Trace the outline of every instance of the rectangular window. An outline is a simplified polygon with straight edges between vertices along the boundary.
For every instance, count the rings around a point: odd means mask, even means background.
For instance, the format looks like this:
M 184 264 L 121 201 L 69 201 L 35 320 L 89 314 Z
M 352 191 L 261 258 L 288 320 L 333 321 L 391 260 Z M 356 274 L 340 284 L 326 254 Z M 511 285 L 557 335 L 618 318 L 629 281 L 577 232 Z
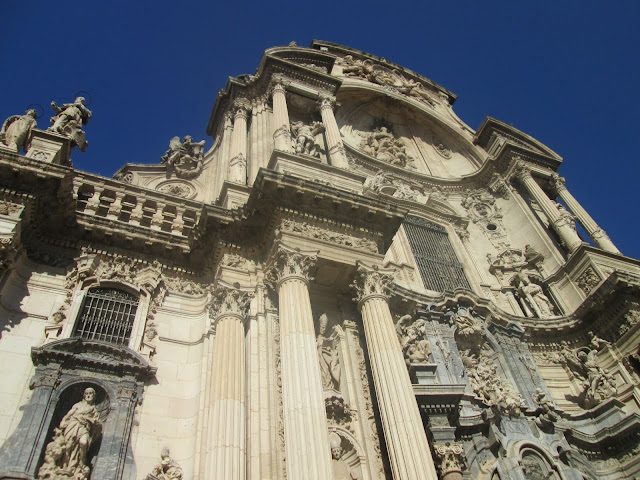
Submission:
M 425 287 L 430 290 L 441 292 L 458 288 L 471 289 L 462 267 L 449 240 L 447 230 L 439 225 L 418 217 L 408 216 L 403 225 L 413 254 Z
M 138 300 L 135 296 L 121 290 L 106 288 L 97 288 L 88 291 L 73 335 L 92 340 L 99 340 L 122 345 L 128 345 L 138 304 Z

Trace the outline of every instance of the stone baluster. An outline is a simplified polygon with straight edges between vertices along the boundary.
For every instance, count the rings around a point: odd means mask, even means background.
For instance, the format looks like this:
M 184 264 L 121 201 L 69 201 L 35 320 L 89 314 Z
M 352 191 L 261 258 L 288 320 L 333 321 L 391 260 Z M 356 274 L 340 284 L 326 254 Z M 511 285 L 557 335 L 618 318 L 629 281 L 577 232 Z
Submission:
M 353 286 L 356 291 L 356 298 L 362 317 L 371 366 L 393 477 L 397 480 L 438 480 L 426 435 L 412 387 L 401 346 L 396 333 L 395 327 L 388 303 L 388 289 L 393 280 L 393 270 L 385 270 L 368 267 L 358 262 L 358 270 Z
M 121 192 L 115 192 L 115 199 L 110 205 L 106 216 L 110 219 L 118 220 L 121 212 L 122 206 L 122 201 L 125 194 Z
M 245 410 L 245 324 L 250 297 L 249 293 L 242 290 L 238 284 L 230 285 L 218 280 L 209 309 L 216 333 L 213 348 L 212 373 L 213 377 L 210 398 L 208 457 L 208 473 L 205 478 L 217 479 L 244 480 L 246 464 L 245 453 L 246 449 Z
M 171 228 L 172 233 L 178 235 L 182 235 L 185 223 L 183 219 L 184 210 L 179 208 L 174 219 L 172 223 Z
M 336 104 L 335 97 L 322 97 L 319 102 L 320 112 L 325 129 L 325 133 L 329 152 L 328 150 L 331 165 L 344 169 L 348 168 L 348 163 L 345 150 L 333 110 Z
M 292 152 L 291 130 L 286 98 L 286 93 L 285 82 L 280 79 L 274 79 L 273 94 L 273 123 L 274 131 L 273 136 L 275 145 L 275 149 L 287 152 Z
M 136 198 L 136 204 L 131 213 L 129 221 L 132 225 L 140 225 L 141 221 L 143 217 L 143 203 L 140 198 Z
M 269 275 L 278 292 L 279 304 L 281 367 L 284 430 L 287 477 L 293 479 L 333 480 L 333 474 L 320 369 L 316 353 L 316 338 L 308 287 L 310 279 L 309 272 L 315 262 L 317 252 L 304 252 L 279 244 L 274 254 L 269 271 Z
M 232 137 L 229 160 L 228 175 L 227 179 L 231 182 L 245 185 L 247 181 L 247 120 L 251 110 L 249 104 L 239 101 L 234 106 L 234 120 Z
M 538 184 L 533 177 L 530 170 L 523 161 L 519 161 L 515 171 L 516 178 L 521 182 L 532 197 L 537 202 L 548 219 L 553 229 L 557 232 L 567 249 L 572 253 L 583 243 L 576 232 L 571 219 L 566 214 L 561 214 L 558 209 L 557 204 L 550 199 Z
M 156 209 L 154 213 L 151 218 L 151 222 L 150 227 L 153 230 L 161 230 L 163 225 L 164 217 L 164 209 L 166 204 L 162 202 L 156 202 Z
M 95 185 L 93 195 L 87 199 L 86 205 L 84 211 L 90 214 L 94 214 L 95 215 L 99 207 L 100 203 L 100 198 L 104 190 L 104 186 Z
M 602 230 L 587 212 L 568 190 L 565 184 L 565 179 L 554 173 L 551 178 L 551 185 L 555 188 L 556 192 L 565 203 L 569 210 L 573 213 L 597 246 L 603 250 L 614 253 L 621 253 L 610 239 L 604 230 Z

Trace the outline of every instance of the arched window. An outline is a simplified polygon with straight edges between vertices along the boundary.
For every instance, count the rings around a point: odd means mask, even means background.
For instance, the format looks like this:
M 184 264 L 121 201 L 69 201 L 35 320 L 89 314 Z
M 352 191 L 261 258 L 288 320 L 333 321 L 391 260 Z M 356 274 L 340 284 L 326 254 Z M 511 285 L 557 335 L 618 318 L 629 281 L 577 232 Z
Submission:
M 91 340 L 100 340 L 121 345 L 128 345 L 138 304 L 138 297 L 121 290 L 112 288 L 95 288 L 88 291 L 75 326 L 74 335 Z

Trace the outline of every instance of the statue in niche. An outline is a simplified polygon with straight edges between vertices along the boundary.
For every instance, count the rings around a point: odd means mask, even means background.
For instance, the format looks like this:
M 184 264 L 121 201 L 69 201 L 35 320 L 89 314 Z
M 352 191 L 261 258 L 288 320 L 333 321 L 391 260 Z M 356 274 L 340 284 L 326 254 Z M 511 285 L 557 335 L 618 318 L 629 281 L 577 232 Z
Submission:
M 320 133 L 324 132 L 325 128 L 321 122 L 313 122 L 310 126 L 300 121 L 291 123 L 291 130 L 294 140 L 294 148 L 296 153 L 301 153 L 316 157 L 320 156 L 321 146 L 316 142 L 315 137 Z
M 361 147 L 366 153 L 380 160 L 403 168 L 411 165 L 413 160 L 407 152 L 404 143 L 399 139 L 395 138 L 392 132 L 386 126 L 381 126 L 373 131 L 363 134 L 364 138 Z
M 319 319 L 319 332 L 316 343 L 318 359 L 319 360 L 323 389 L 328 390 L 335 390 L 339 392 L 341 372 L 338 351 L 332 347 L 332 339 L 326 336 L 328 318 L 326 314 L 322 314 Z
M 88 143 L 85 139 L 85 133 L 81 128 L 87 124 L 93 113 L 85 106 L 85 97 L 77 97 L 73 103 L 64 104 L 60 107 L 52 100 L 51 105 L 56 115 L 50 119 L 52 126 L 47 130 L 66 136 L 72 140 L 72 146 L 77 146 L 83 152 L 87 149 Z
M 518 292 L 532 310 L 536 313 L 539 318 L 546 318 L 554 316 L 554 309 L 553 305 L 549 299 L 545 294 L 541 286 L 536 284 L 531 281 L 526 273 L 520 272 L 517 277 L 518 283 Z
M 351 470 L 347 463 L 342 458 L 345 450 L 342 447 L 342 440 L 340 436 L 334 432 L 329 433 L 329 441 L 331 450 L 333 471 L 335 480 L 354 480 L 357 478 Z
M 151 478 L 157 480 L 182 480 L 183 476 L 183 469 L 171 458 L 169 449 L 165 447 L 162 451 L 160 463 L 155 466 L 152 471 L 150 476 L 147 477 L 147 479 Z
M 28 109 L 24 115 L 14 115 L 7 118 L 0 129 L 0 142 L 8 147 L 18 153 L 22 150 L 26 148 L 32 129 L 37 128 L 37 112 L 33 109 Z
M 161 158 L 161 163 L 166 164 L 168 169 L 173 169 L 178 177 L 185 178 L 192 178 L 198 175 L 202 169 L 203 153 L 205 140 L 198 142 L 194 142 L 191 136 L 188 135 L 184 137 L 182 143 L 177 135 L 170 140 L 169 148 Z
M 584 409 L 589 409 L 594 407 L 617 394 L 617 388 L 612 375 L 600 366 L 597 360 L 597 350 L 591 349 L 587 347 L 574 351 L 570 350 L 566 342 L 562 342 L 563 349 L 559 355 L 559 359 L 574 375 L 577 380 L 581 382 L 583 389 L 579 399 Z
M 576 232 L 576 217 L 571 213 L 561 204 L 556 201 L 556 205 L 560 218 L 564 219 L 571 228 Z
M 428 363 L 432 352 L 430 342 L 426 339 L 425 320 L 417 320 L 410 324 L 411 315 L 405 315 L 398 320 L 396 327 L 396 331 L 398 335 L 407 366 L 414 364 Z
M 54 437 L 45 450 L 45 461 L 38 473 L 38 479 L 67 480 L 80 480 L 88 478 L 90 469 L 87 463 L 87 452 L 94 441 L 99 437 L 101 429 L 100 417 L 95 405 L 96 391 L 90 387 L 84 390 L 83 399 L 72 406 L 60 423 L 59 427 L 54 429 Z

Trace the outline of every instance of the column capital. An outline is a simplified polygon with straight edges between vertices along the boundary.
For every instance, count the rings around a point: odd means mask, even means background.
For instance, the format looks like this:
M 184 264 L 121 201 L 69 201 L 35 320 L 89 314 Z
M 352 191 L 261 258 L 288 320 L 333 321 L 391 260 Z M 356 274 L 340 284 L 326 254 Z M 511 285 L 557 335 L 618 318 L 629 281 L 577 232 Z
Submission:
M 390 287 L 394 280 L 394 276 L 395 270 L 391 269 L 382 269 L 377 266 L 369 266 L 357 261 L 357 272 L 351 286 L 355 291 L 354 301 L 357 301 L 359 306 L 368 299 L 376 297 L 388 300 Z
M 251 106 L 250 102 L 246 99 L 242 98 L 243 99 L 237 99 L 233 102 L 232 109 L 234 119 L 241 117 L 247 120 L 249 115 L 251 111 Z
M 286 93 L 286 87 L 292 82 L 288 78 L 282 75 L 278 74 L 272 76 L 270 83 L 270 90 L 274 93 Z
M 271 259 L 267 268 L 266 277 L 266 281 L 274 285 L 277 292 L 282 282 L 291 279 L 298 279 L 308 284 L 312 280 L 311 269 L 316 265 L 318 250 L 302 250 L 288 246 L 279 242 L 273 251 Z
M 232 285 L 219 280 L 211 291 L 212 299 L 208 305 L 209 315 L 214 325 L 224 316 L 232 316 L 239 317 L 244 323 L 249 303 L 252 297 L 252 293 L 242 289 L 241 285 L 237 283 Z
M 336 100 L 336 97 L 328 95 L 320 95 L 319 99 L 317 103 L 318 106 L 321 111 L 324 109 L 329 109 L 334 110 L 336 106 L 339 106 L 339 104 Z
M 458 443 L 450 443 L 448 442 L 444 444 L 433 444 L 435 454 L 440 461 L 440 473 L 442 478 L 444 478 L 449 474 L 456 472 L 461 472 L 462 468 L 461 462 L 464 451 L 463 445 Z
M 519 157 L 515 157 L 516 161 L 513 170 L 513 176 L 520 181 L 523 182 L 527 179 L 532 178 L 530 166 L 529 168 L 528 164 Z
M 558 174 L 554 172 L 551 176 L 549 180 L 549 182 L 552 187 L 556 192 L 558 194 L 560 193 L 559 192 L 563 190 L 567 190 L 567 188 L 565 184 L 566 181 L 564 177 L 559 176 Z

